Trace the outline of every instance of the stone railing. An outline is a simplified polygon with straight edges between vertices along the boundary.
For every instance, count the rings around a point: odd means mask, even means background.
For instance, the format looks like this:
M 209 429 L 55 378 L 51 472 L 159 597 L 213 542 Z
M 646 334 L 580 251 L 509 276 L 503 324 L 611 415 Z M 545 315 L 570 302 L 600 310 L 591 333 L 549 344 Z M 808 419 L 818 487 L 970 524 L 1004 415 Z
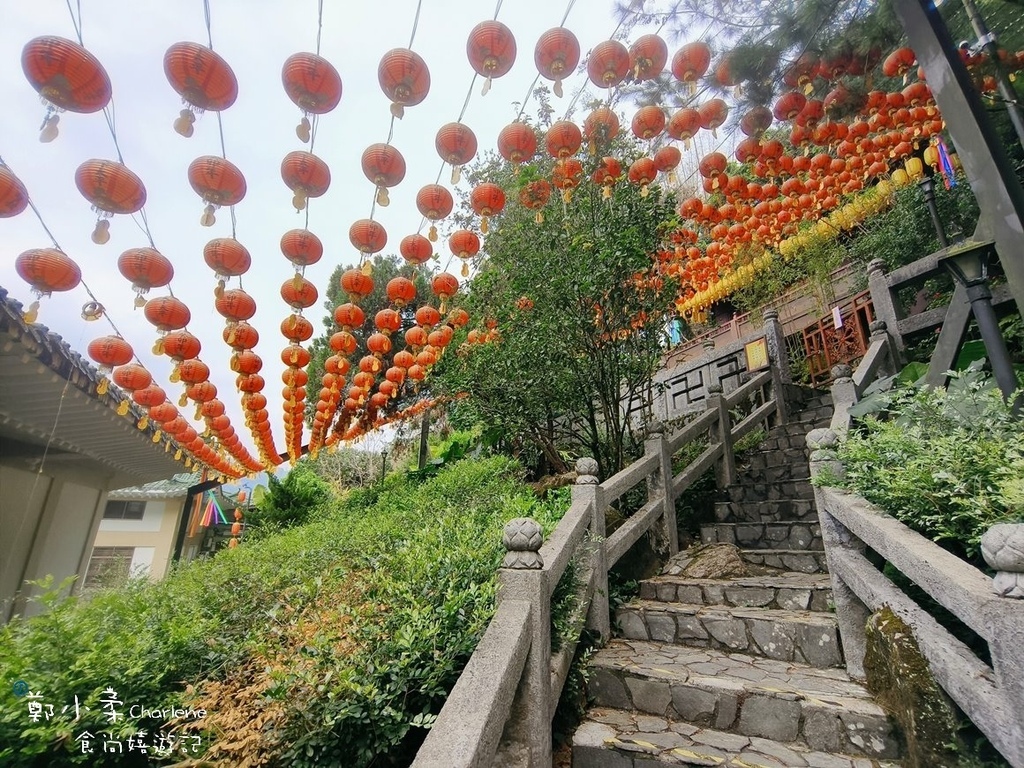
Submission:
M 580 612 L 571 637 L 578 638 L 585 624 L 603 643 L 611 634 L 607 573 L 643 536 L 651 533 L 655 549 L 667 556 L 678 551 L 675 500 L 706 471 L 715 466 L 721 484 L 732 482 L 735 471 L 734 442 L 761 424 L 786 422 L 787 410 L 779 369 L 775 364 L 726 395 L 719 386 L 710 386 L 703 413 L 670 435 L 659 421 L 650 424 L 643 457 L 600 484 L 594 459 L 579 458 L 570 507 L 546 542 L 536 521 L 520 517 L 506 524 L 503 540 L 507 553 L 497 576 L 498 587 L 496 612 L 416 757 L 413 768 L 491 768 L 495 766 L 551 767 L 551 721 L 576 650 L 576 642 L 565 643 L 557 654 L 551 652 L 551 596 L 574 557 L 583 583 Z M 646 502 L 606 539 L 606 514 L 612 505 L 636 487 L 646 487 Z M 706 449 L 679 472 L 673 475 L 673 457 L 690 442 L 706 437 Z M 733 425 L 731 412 L 743 403 L 749 414 Z M 770 347 L 771 358 L 774 364 L 779 347 Z
M 914 531 L 863 499 L 835 488 L 815 486 L 815 497 L 832 585 L 832 591 L 847 668 L 852 677 L 865 677 L 866 623 L 870 614 L 886 605 L 908 624 L 939 685 L 1015 768 L 1024 768 L 1024 643 L 1024 601 L 1011 598 L 1024 598 L 1024 525 L 996 525 L 982 539 L 984 558 L 997 573 L 995 580 Z M 832 390 L 835 412 L 830 429 L 813 430 L 807 437 L 812 478 L 825 471 L 841 478 L 843 469 L 834 452 L 850 423 L 849 410 L 878 375 L 889 370 L 894 354 L 884 321 L 872 324 L 871 347 L 854 374 L 847 366 L 836 366 Z M 991 666 L 937 621 L 868 559 L 869 550 L 892 565 L 987 643 L 991 654 Z

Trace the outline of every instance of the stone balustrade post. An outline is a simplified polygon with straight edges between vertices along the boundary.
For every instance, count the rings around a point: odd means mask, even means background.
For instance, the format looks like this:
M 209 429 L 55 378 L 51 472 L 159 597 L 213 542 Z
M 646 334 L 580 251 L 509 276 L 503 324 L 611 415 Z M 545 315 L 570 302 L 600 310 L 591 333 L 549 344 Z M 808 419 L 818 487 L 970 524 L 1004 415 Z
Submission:
M 831 369 L 833 380 L 831 388 L 834 410 L 830 428 L 838 432 L 845 432 L 848 427 L 850 418 L 848 411 L 859 399 L 852 376 L 852 368 L 846 364 L 838 364 Z
M 995 525 L 984 534 L 981 540 L 982 554 L 986 562 L 997 573 L 993 579 L 993 590 L 999 597 L 1007 600 L 1008 610 L 992 611 L 993 637 L 989 644 L 996 679 L 1000 689 L 1005 690 L 1011 711 L 1024 712 L 1024 646 L 1020 641 L 1024 628 L 1024 611 L 1015 609 L 1020 605 L 1016 600 L 1024 601 L 1024 523 L 1006 523 Z
M 779 312 L 775 309 L 769 309 L 764 312 L 764 324 L 763 328 L 767 347 L 772 381 L 772 386 L 777 404 L 776 423 L 780 425 L 787 423 L 789 410 L 786 398 L 786 385 L 792 383 L 792 378 L 789 366 L 789 361 L 783 328 L 779 320 Z
M 864 661 L 866 645 L 866 624 L 871 612 L 832 566 L 833 551 L 842 549 L 865 553 L 866 545 L 830 514 L 825 507 L 822 489 L 814 484 L 814 497 L 831 578 L 833 599 L 847 671 L 854 678 L 864 679 Z M 812 429 L 805 438 L 810 452 L 809 468 L 812 481 L 826 472 L 837 479 L 843 478 L 843 465 L 838 459 L 836 451 L 840 436 L 832 429 Z
M 551 766 L 552 757 L 551 721 L 554 703 L 551 699 L 551 657 L 550 606 L 547 572 L 543 570 L 543 559 L 539 551 L 544 541 L 539 523 L 529 518 L 515 518 L 506 524 L 502 535 L 506 553 L 498 574 L 498 601 L 509 600 L 524 601 L 530 604 L 530 649 L 502 740 L 513 744 L 505 751 L 528 754 L 528 767 Z
M 678 533 L 676 525 L 675 502 L 673 490 L 671 457 L 665 432 L 665 426 L 661 421 L 655 420 L 648 425 L 648 437 L 645 441 L 645 455 L 657 456 L 658 463 L 656 471 L 647 478 L 648 500 L 660 499 L 662 504 L 662 513 L 654 528 L 656 549 L 661 554 L 671 556 L 678 552 Z
M 719 382 L 708 386 L 708 410 L 718 410 L 718 437 L 723 446 L 723 456 L 716 464 L 716 472 L 719 489 L 721 489 L 733 484 L 736 477 L 735 457 L 732 442 L 730 417 L 723 393 L 723 388 Z
M 596 460 L 590 457 L 580 457 L 575 464 L 577 479 L 571 490 L 573 502 L 584 502 L 589 504 L 591 512 L 590 533 L 592 550 L 591 561 L 594 577 L 594 591 L 587 617 L 587 627 L 600 636 L 600 642 L 604 645 L 611 637 L 611 630 L 608 585 L 608 572 L 605 546 L 607 505 L 604 498 L 604 494 L 597 477 L 598 467 Z
M 716 348 L 715 343 L 712 339 L 705 338 L 701 344 L 703 350 L 702 355 L 706 360 L 704 364 L 704 384 L 706 392 L 714 384 L 719 383 L 715 376 L 713 354 Z
M 904 344 L 899 332 L 899 322 L 903 315 L 898 303 L 897 296 L 890 286 L 885 273 L 885 262 L 879 259 L 870 261 L 867 268 L 869 289 L 872 301 L 874 315 L 878 320 L 883 321 L 892 332 L 891 336 L 894 367 L 898 368 L 902 359 Z
M 894 345 L 892 338 L 888 331 L 888 324 L 882 320 L 874 320 L 869 325 L 869 346 L 880 340 L 885 341 L 886 347 L 885 363 L 880 367 L 878 372 L 879 376 L 887 376 L 897 373 L 898 369 L 896 363 Z

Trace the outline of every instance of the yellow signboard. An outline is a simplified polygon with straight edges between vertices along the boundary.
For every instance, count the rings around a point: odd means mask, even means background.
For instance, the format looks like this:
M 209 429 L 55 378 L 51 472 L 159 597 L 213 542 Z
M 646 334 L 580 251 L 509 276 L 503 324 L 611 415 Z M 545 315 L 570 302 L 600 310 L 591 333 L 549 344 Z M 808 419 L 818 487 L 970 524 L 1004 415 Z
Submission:
M 746 360 L 746 366 L 748 373 L 769 367 L 769 359 L 766 339 L 763 337 L 754 341 L 747 343 L 744 348 Z

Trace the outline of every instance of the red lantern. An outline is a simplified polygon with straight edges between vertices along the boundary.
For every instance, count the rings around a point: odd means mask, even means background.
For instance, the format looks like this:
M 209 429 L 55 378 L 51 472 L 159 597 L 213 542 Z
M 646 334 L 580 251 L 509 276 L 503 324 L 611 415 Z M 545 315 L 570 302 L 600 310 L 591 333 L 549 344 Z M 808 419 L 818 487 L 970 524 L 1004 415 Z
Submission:
M 775 118 L 781 121 L 793 120 L 799 115 L 806 105 L 807 101 L 806 97 L 801 93 L 797 91 L 791 91 L 782 95 L 775 104 L 773 112 Z
M 317 263 L 322 257 L 324 249 L 321 241 L 315 234 L 305 229 L 294 229 L 285 233 L 281 239 L 280 245 L 283 255 L 298 269 Z
M 629 58 L 633 79 L 638 82 L 657 78 L 663 71 L 668 58 L 668 51 L 666 43 L 657 34 L 648 34 L 640 37 L 629 49 Z
M 591 154 L 596 152 L 598 145 L 611 141 L 619 133 L 619 120 L 614 111 L 607 107 L 602 106 L 597 108 L 585 119 L 583 127 L 583 136 L 589 142 Z
M 415 317 L 417 324 L 428 330 L 440 322 L 440 314 L 438 310 L 429 305 L 423 305 L 416 310 Z
M 571 200 L 571 191 L 579 185 L 583 175 L 582 164 L 573 157 L 556 160 L 552 174 L 552 181 L 554 186 L 562 191 L 563 200 L 567 203 Z
M 114 383 L 122 389 L 126 391 L 132 392 L 146 388 L 152 383 L 152 376 L 140 363 L 129 363 L 121 365 L 115 369 L 112 376 Z M 165 397 L 161 394 L 161 400 Z
M 470 230 L 461 229 L 454 232 L 449 238 L 449 246 L 453 254 L 459 258 L 464 260 L 462 272 L 464 277 L 468 276 L 469 269 L 468 260 L 472 259 L 479 251 L 480 243 L 478 236 Z
M 154 384 L 149 384 L 137 389 L 133 391 L 132 398 L 137 404 L 147 408 L 160 405 L 166 401 L 166 393 L 162 388 Z
M 395 309 L 386 308 L 377 312 L 374 318 L 374 324 L 377 329 L 386 335 L 397 331 L 402 327 L 402 317 Z M 416 293 L 413 292 L 413 298 Z
M 353 246 L 363 254 L 371 254 L 383 250 L 387 242 L 387 232 L 381 224 L 371 219 L 359 219 L 350 226 L 349 237 Z
M 631 125 L 632 131 L 637 138 L 644 139 L 651 139 L 661 134 L 665 128 L 666 118 L 664 111 L 659 106 L 649 105 L 638 110 L 633 119 Z
M 622 175 L 622 169 L 618 160 L 613 157 L 609 156 L 603 158 L 597 168 L 592 174 L 592 178 L 594 182 L 602 187 L 602 195 L 604 199 L 609 199 L 612 195 L 612 187 Z
M 550 198 L 551 192 L 551 184 L 542 178 L 528 183 L 520 192 L 519 200 L 526 207 L 535 211 L 535 223 L 542 223 L 544 219 L 542 210 Z
M 396 48 L 384 54 L 378 68 L 378 81 L 384 93 L 391 101 L 391 113 L 400 120 L 404 115 L 404 107 L 417 105 L 423 101 L 429 91 L 430 81 L 429 71 L 423 59 L 410 49 Z
M 558 98 L 563 96 L 562 81 L 565 76 L 574 72 L 579 63 L 580 49 L 578 39 L 571 31 L 563 27 L 556 27 L 542 34 L 535 47 L 535 63 L 540 74 L 547 79 L 554 82 L 553 91 Z
M 101 373 L 107 373 L 116 367 L 128 364 L 134 356 L 131 345 L 121 337 L 116 335 L 109 335 L 95 339 L 88 344 L 87 351 L 88 355 L 99 367 Z
M 406 172 L 406 164 L 403 156 L 394 146 L 384 143 L 377 143 L 369 146 L 363 153 L 361 159 L 361 167 L 367 179 L 377 187 L 377 203 L 383 207 L 390 203 L 387 188 L 395 186 L 403 180 Z
M 206 364 L 197 359 L 190 359 L 182 362 L 178 370 L 181 381 L 190 384 L 195 384 L 209 379 L 210 369 Z
M 319 115 L 330 112 L 339 104 L 342 93 L 342 81 L 336 69 L 325 58 L 313 53 L 304 52 L 292 55 L 285 61 L 282 71 L 282 80 L 287 96 L 303 111 L 303 118 L 296 130 L 297 136 L 305 143 L 309 141 L 311 136 L 311 128 L 308 115 L 313 114 Z
M 34 293 L 40 297 L 51 293 L 72 290 L 81 282 L 81 272 L 76 263 L 61 251 L 54 248 L 28 250 L 19 255 L 15 261 L 16 272 L 31 286 Z
M 298 368 L 304 368 L 310 362 L 310 352 L 304 348 L 296 344 L 289 344 L 281 353 L 281 361 L 287 366 Z M 302 372 L 304 376 L 306 372 Z
M 235 350 L 247 350 L 255 347 L 259 339 L 259 335 L 255 328 L 246 322 L 238 322 L 227 326 L 222 333 L 225 342 Z
M 389 301 L 400 307 L 412 302 L 416 296 L 416 288 L 412 281 L 402 276 L 398 276 L 390 280 L 387 284 L 386 291 Z
M 615 40 L 608 40 L 597 44 L 591 51 L 587 64 L 588 75 L 591 81 L 600 88 L 611 88 L 622 82 L 630 71 L 630 59 L 629 52 L 622 43 Z
M 203 156 L 193 161 L 188 168 L 188 179 L 194 191 L 207 203 L 200 221 L 202 226 L 211 226 L 215 221 L 214 211 L 221 206 L 233 206 L 243 199 L 247 190 L 245 178 L 237 167 L 222 157 L 214 156 Z
M 351 297 L 353 302 L 357 302 L 372 292 L 374 285 L 373 279 L 358 269 L 351 269 L 344 272 L 341 278 L 341 288 Z
M 248 251 L 243 245 L 233 238 L 216 238 L 205 244 L 203 253 L 205 262 L 215 273 L 216 279 L 223 281 L 230 277 L 239 276 L 247 272 L 251 265 L 251 257 Z
M 308 199 L 322 196 L 330 186 L 331 176 L 329 168 L 323 160 L 309 152 L 301 151 L 294 151 L 287 154 L 281 164 L 281 176 L 285 183 L 294 194 L 292 202 L 297 211 L 304 210 Z
M 691 88 L 695 87 L 695 83 L 705 75 L 710 65 L 711 57 L 711 49 L 705 42 L 694 42 L 681 47 L 674 56 L 671 65 L 672 74 L 679 80 L 690 84 Z
M 421 188 L 416 197 L 416 204 L 419 211 L 426 219 L 435 222 L 448 216 L 452 211 L 454 202 L 451 193 L 444 187 L 438 184 L 430 184 Z M 427 237 L 432 241 L 437 241 L 437 232 L 436 225 L 432 223 Z
M 773 116 L 772 112 L 765 106 L 758 105 L 753 107 L 744 114 L 740 121 L 740 129 L 746 136 L 750 137 L 759 138 L 770 126 L 772 122 Z
M 641 196 L 645 197 L 649 194 L 648 186 L 656 177 L 658 172 L 653 160 L 645 157 L 636 160 L 630 167 L 628 174 L 628 178 L 630 182 L 641 186 Z
M 312 325 L 309 320 L 300 315 L 295 314 L 291 314 L 283 320 L 280 326 L 281 333 L 284 337 L 292 342 L 297 343 L 305 341 L 311 338 L 314 330 Z
M 283 300 L 296 311 L 312 306 L 318 300 L 318 292 L 314 284 L 297 274 L 296 276 L 282 283 L 280 293 Z
M 232 370 L 240 374 L 247 375 L 257 373 L 262 369 L 262 360 L 256 353 L 247 350 L 233 354 L 230 365 Z M 255 408 L 254 409 L 265 407 L 265 403 Z M 249 407 L 253 406 L 252 400 L 249 400 Z
M 180 115 L 174 122 L 174 130 L 184 137 L 191 137 L 196 112 L 209 111 L 219 112 L 230 107 L 237 98 L 237 79 L 226 61 L 209 48 L 192 42 L 181 42 L 171 46 L 164 55 L 164 68 L 165 74 L 172 87 L 189 107 L 181 111 Z
M 361 308 L 357 305 L 352 303 L 347 303 L 336 306 L 334 313 L 334 319 L 338 326 L 343 329 L 350 329 L 361 328 L 365 322 L 365 314 Z
M 367 339 L 367 349 L 374 355 L 379 357 L 387 354 L 391 351 L 392 345 L 390 338 L 386 335 L 382 333 L 376 333 L 370 335 Z
M 917 60 L 916 55 L 912 49 L 906 47 L 902 47 L 895 50 L 887 56 L 882 65 L 882 70 L 884 75 L 891 78 L 905 76 L 909 70 L 917 65 Z
M 217 389 L 215 385 L 208 381 L 203 381 L 189 386 L 186 391 L 187 397 L 195 402 L 200 403 L 208 402 L 216 398 L 217 394 Z
M 169 333 L 161 339 L 160 348 L 164 354 L 179 362 L 198 357 L 201 351 L 201 343 L 195 336 L 187 331 L 181 330 Z
M 501 187 L 493 183 L 485 182 L 475 187 L 472 191 L 470 197 L 470 204 L 474 211 L 481 216 L 481 232 L 487 234 L 489 227 L 488 218 L 502 211 L 506 200 L 504 192 Z
M 346 356 L 352 354 L 355 350 L 357 346 L 357 340 L 352 334 L 346 331 L 340 331 L 330 336 L 329 343 L 331 349 L 340 354 Z
M 146 202 L 146 191 L 140 179 L 123 164 L 112 161 L 94 159 L 86 161 L 79 166 L 75 175 L 75 182 L 80 192 L 91 204 L 100 217 L 92 234 L 93 243 L 104 244 L 109 240 L 109 217 L 115 214 L 131 214 L 141 209 Z
M 446 272 L 442 272 L 432 278 L 431 284 L 432 292 L 441 299 L 441 311 L 443 312 L 446 299 L 454 295 L 458 290 L 459 284 L 457 278 Z
M 415 363 L 415 358 L 408 350 L 401 350 L 395 354 L 393 360 L 394 366 L 405 371 Z
M 546 138 L 546 144 L 548 152 L 554 158 L 564 158 L 576 154 L 582 143 L 582 133 L 579 127 L 571 121 L 561 120 L 552 124 L 548 130 Z
M 727 158 L 721 153 L 717 152 L 713 152 L 702 158 L 699 164 L 699 171 L 704 178 L 711 179 L 715 179 L 719 176 L 724 173 L 728 162 Z
M 435 148 L 443 161 L 453 166 L 452 177 L 452 184 L 458 183 L 461 176 L 461 167 L 470 161 L 475 156 L 478 146 L 475 134 L 469 127 L 459 122 L 444 124 L 438 131 L 435 138 Z
M 531 159 L 537 151 L 537 136 L 529 125 L 519 122 L 513 122 L 502 129 L 498 136 L 497 143 L 499 152 L 506 161 L 518 165 Z
M 101 110 L 109 103 L 111 96 L 111 86 L 108 76 L 99 61 L 80 45 L 60 37 L 46 36 L 35 38 L 26 44 L 22 53 L 22 68 L 31 85 L 48 105 L 39 140 L 46 142 L 52 141 L 58 135 L 59 109 L 79 113 L 91 113 Z
M 697 109 L 688 107 L 680 110 L 673 115 L 667 126 L 667 133 L 674 139 L 684 141 L 684 147 L 689 148 L 690 141 L 701 127 L 701 116 Z
M 427 332 L 422 326 L 414 326 L 406 331 L 405 336 L 406 345 L 414 349 L 418 349 L 426 345 L 428 336 Z
M 429 260 L 433 254 L 432 246 L 429 240 L 423 236 L 418 234 L 414 234 L 404 237 L 400 244 L 400 252 L 403 258 L 408 262 L 412 264 L 422 264 Z
M 659 172 L 670 173 L 677 167 L 681 160 L 681 152 L 675 147 L 670 145 L 660 148 L 653 158 L 655 166 Z
M 701 127 L 712 132 L 713 136 L 717 137 L 716 129 L 724 123 L 728 115 L 728 107 L 722 99 L 712 99 L 701 106 L 698 110 L 701 122 Z
M 230 322 L 237 322 L 247 320 L 254 316 L 256 311 L 256 302 L 249 294 L 240 289 L 230 289 L 222 292 L 215 300 L 215 307 L 218 313 Z
M 130 249 L 123 252 L 118 260 L 118 268 L 121 274 L 132 283 L 132 287 L 136 294 L 135 307 L 144 306 L 145 302 L 143 295 L 152 288 L 165 286 L 172 280 L 174 272 L 173 267 L 169 260 L 153 248 L 144 247 Z
M 189 309 L 183 302 L 172 296 L 164 296 L 151 299 L 146 303 L 144 311 L 145 318 L 154 325 L 160 331 L 165 333 L 183 328 L 190 322 L 191 316 Z
M 26 209 L 29 201 L 27 191 L 21 182 L 6 165 L 0 164 L 0 218 L 7 218 L 15 216 Z
M 486 95 L 490 88 L 492 78 L 500 77 L 510 70 L 515 60 L 517 51 L 514 37 L 508 27 L 495 20 L 488 20 L 476 25 L 470 32 L 467 43 L 467 56 L 474 71 L 486 79 L 481 95 Z

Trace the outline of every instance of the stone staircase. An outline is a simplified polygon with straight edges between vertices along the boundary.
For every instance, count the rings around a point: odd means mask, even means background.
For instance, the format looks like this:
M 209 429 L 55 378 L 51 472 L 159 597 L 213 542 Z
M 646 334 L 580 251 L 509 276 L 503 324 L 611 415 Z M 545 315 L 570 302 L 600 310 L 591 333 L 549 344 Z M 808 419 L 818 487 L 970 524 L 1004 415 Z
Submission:
M 592 657 L 590 688 L 594 703 L 572 739 L 573 768 L 654 768 L 687 765 L 747 768 L 874 768 L 897 766 L 901 745 L 889 719 L 864 687 L 845 673 L 836 621 L 830 609 L 831 590 L 809 476 L 804 436 L 812 427 L 827 426 L 831 411 L 829 396 L 807 391 L 804 406 L 788 425 L 772 429 L 767 440 L 737 467 L 737 482 L 724 490 L 715 510 L 716 523 L 701 527 L 702 543 L 735 545 L 748 573 L 724 578 L 692 578 L 686 575 L 691 553 L 680 553 L 659 576 L 643 581 L 638 598 L 617 610 L 617 636 Z

